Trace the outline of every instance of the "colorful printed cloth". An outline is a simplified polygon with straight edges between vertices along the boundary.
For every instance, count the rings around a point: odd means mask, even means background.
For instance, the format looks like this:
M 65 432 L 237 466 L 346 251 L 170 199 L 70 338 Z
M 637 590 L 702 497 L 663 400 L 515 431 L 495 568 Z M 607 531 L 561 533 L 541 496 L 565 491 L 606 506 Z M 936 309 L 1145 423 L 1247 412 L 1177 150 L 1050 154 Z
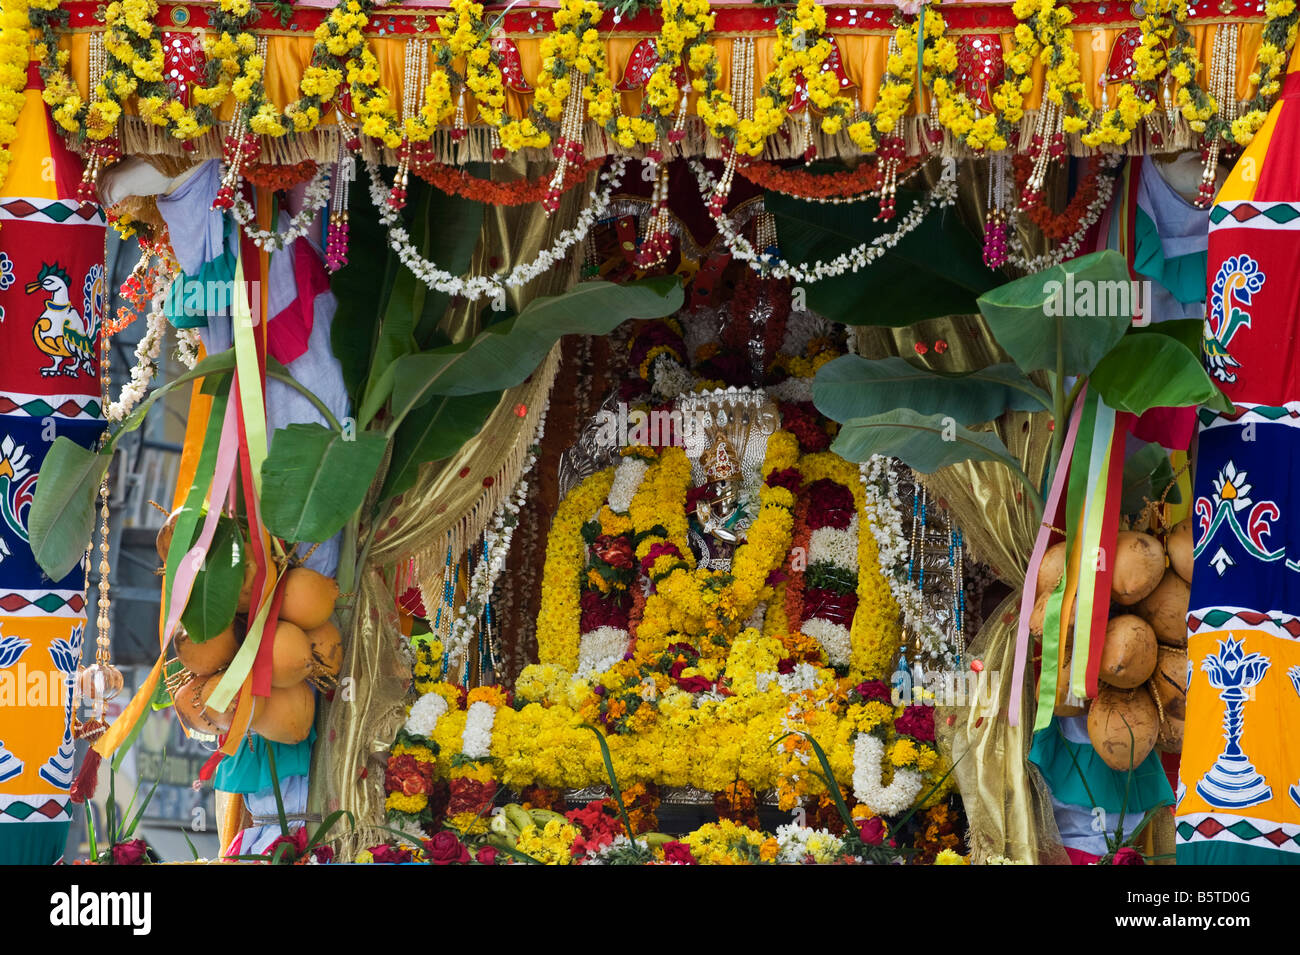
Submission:
M 1188 619 L 1188 695 L 1176 825 L 1179 864 L 1300 864 L 1300 749 L 1292 740 L 1300 719 L 1300 500 L 1296 472 L 1300 454 L 1300 368 L 1297 364 L 1296 321 L 1300 311 L 1300 281 L 1295 266 L 1300 239 L 1300 72 L 1300 54 L 1293 54 L 1282 96 L 1226 182 L 1211 213 L 1205 346 L 1208 369 L 1237 407 L 1226 416 L 1202 411 L 1193 505 L 1195 562 Z
M 11 147 L 12 165 L 0 196 L 0 353 L 4 356 L 0 395 L 0 864 L 52 864 L 62 856 L 69 824 L 68 790 L 73 777 L 71 678 L 81 660 L 86 627 L 85 574 L 80 566 L 60 582 L 47 580 L 33 559 L 28 537 L 28 518 L 42 465 L 55 437 L 65 436 L 89 448 L 103 429 L 95 345 L 107 301 L 103 261 L 105 222 L 102 210 L 71 200 L 82 168 L 50 126 L 39 92 L 41 82 L 33 66 L 18 123 L 19 149 Z

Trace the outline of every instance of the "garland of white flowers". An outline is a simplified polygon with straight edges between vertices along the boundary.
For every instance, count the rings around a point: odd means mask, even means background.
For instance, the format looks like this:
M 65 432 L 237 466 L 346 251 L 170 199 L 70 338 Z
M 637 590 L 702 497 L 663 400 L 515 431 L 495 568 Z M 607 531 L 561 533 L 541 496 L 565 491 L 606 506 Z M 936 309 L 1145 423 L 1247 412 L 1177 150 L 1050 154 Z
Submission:
M 591 202 L 579 215 L 573 227 L 561 231 L 550 248 L 541 251 L 533 261 L 518 265 L 504 276 L 478 275 L 465 278 L 446 271 L 421 256 L 412 244 L 408 233 L 401 224 L 399 211 L 388 203 L 390 189 L 384 183 L 376 165 L 368 164 L 371 198 L 379 212 L 380 221 L 388 231 L 389 244 L 406 267 L 430 289 L 471 301 L 504 295 L 506 288 L 518 288 L 549 271 L 566 258 L 570 249 L 584 240 L 591 228 L 607 215 L 613 194 L 620 184 L 628 161 L 623 157 L 615 157 L 601 174 L 599 187 L 591 192 Z
M 549 398 L 540 415 L 532 443 L 515 486 L 499 505 L 485 533 L 486 553 L 476 566 L 468 584 L 465 604 L 457 609 L 445 647 L 449 664 L 453 666 L 465 659 L 484 609 L 507 559 L 518 520 L 518 514 L 526 502 L 529 489 L 527 478 L 537 460 L 537 452 L 544 434 L 549 403 Z
M 436 692 L 428 692 L 419 698 L 412 706 L 404 728 L 410 734 L 427 738 L 432 738 L 438 721 L 449 709 L 446 699 Z
M 920 650 L 933 661 L 951 660 L 953 652 L 946 634 L 931 620 L 931 612 L 922 592 L 906 576 L 908 536 L 903 532 L 901 506 L 895 471 L 888 457 L 874 455 L 859 466 L 864 495 L 864 509 L 877 544 L 879 566 L 902 613 L 905 630 L 914 635 Z
M 889 786 L 883 786 L 881 779 L 881 770 L 885 755 L 885 744 L 881 739 L 869 733 L 859 733 L 855 740 L 853 781 L 854 793 L 859 802 L 878 815 L 895 816 L 907 810 L 920 794 L 924 783 L 924 775 L 914 770 L 895 767 L 893 779 Z
M 491 754 L 492 731 L 497 709 L 490 703 L 480 700 L 469 705 L 462 735 L 462 755 L 471 759 L 481 760 L 489 758 Z
M 756 250 L 746 237 L 735 230 L 725 212 L 709 214 L 732 255 L 748 264 L 753 270 L 772 277 L 808 284 L 860 270 L 874 263 L 903 238 L 917 228 L 931 211 L 956 204 L 957 194 L 955 159 L 944 159 L 941 179 L 923 201 L 915 202 L 893 232 L 863 243 L 827 262 L 819 260 L 811 265 L 793 265 L 785 260 Z M 699 161 L 691 160 L 691 167 L 696 176 L 702 199 L 707 209 L 717 184 L 711 173 Z
M 260 249 L 267 251 L 279 251 L 306 235 L 329 200 L 331 191 L 326 170 L 322 165 L 307 186 L 304 195 L 304 205 L 296 215 L 292 217 L 286 229 L 282 232 L 274 230 L 262 230 L 253 225 L 255 213 L 251 205 L 243 195 L 236 196 L 230 209 L 232 215 L 242 228 L 246 236 Z
M 118 400 L 109 403 L 105 409 L 105 416 L 109 422 L 118 423 L 128 416 L 148 391 L 151 382 L 158 370 L 158 358 L 165 333 L 169 325 L 166 316 L 165 305 L 176 273 L 167 269 L 161 259 L 156 267 L 159 274 L 156 278 L 145 333 L 137 344 L 135 351 L 136 362 L 131 371 L 129 380 L 123 387 Z
M 186 368 L 191 370 L 197 365 L 199 358 L 199 350 L 201 346 L 201 337 L 198 328 L 183 328 L 177 330 L 177 348 L 176 357 Z
M 1116 177 L 1109 174 L 1122 160 L 1123 155 L 1104 156 L 1097 183 L 1097 194 L 1081 216 L 1076 231 L 1063 243 L 1055 249 L 1032 258 L 1028 257 L 1018 229 L 1010 229 L 1008 264 L 1029 274 L 1052 268 L 1075 257 L 1084 239 L 1109 206 L 1114 193 Z

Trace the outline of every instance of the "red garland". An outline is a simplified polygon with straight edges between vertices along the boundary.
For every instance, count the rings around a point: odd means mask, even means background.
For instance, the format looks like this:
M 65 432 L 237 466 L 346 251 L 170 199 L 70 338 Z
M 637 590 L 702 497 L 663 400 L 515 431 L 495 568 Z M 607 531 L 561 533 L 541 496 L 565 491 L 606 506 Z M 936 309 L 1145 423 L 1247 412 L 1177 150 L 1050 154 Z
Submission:
M 1068 205 L 1060 214 L 1055 213 L 1043 203 L 1034 204 L 1027 212 L 1027 216 L 1046 238 L 1054 242 L 1061 242 L 1070 238 L 1078 231 L 1080 223 L 1092 202 L 1096 200 L 1099 189 L 1098 183 L 1102 170 L 1103 156 L 1098 154 L 1089 158 L 1087 169 Z M 1013 157 L 1014 172 L 1018 191 L 1023 193 L 1027 186 L 1033 163 L 1032 157 L 1026 154 L 1019 154 Z
M 753 162 L 737 165 L 736 171 L 753 184 L 766 190 L 785 194 L 797 199 L 853 198 L 878 191 L 881 186 L 882 174 L 877 161 L 864 161 L 853 169 L 840 172 L 817 174 L 798 168 L 785 168 L 775 163 L 765 162 Z M 925 155 L 904 158 L 900 163 L 897 175 L 900 179 L 927 159 Z
M 541 202 L 550 192 L 552 173 L 535 180 L 525 179 L 504 183 L 473 177 L 460 167 L 438 163 L 412 164 L 411 171 L 442 192 L 487 204 L 499 206 L 517 206 Z M 603 164 L 603 157 L 581 165 L 569 165 L 559 194 L 570 190 Z
M 257 187 L 269 189 L 275 191 L 286 189 L 311 179 L 317 172 L 317 164 L 311 160 L 305 160 L 296 164 L 288 165 L 254 162 L 244 164 L 240 171 L 244 179 Z

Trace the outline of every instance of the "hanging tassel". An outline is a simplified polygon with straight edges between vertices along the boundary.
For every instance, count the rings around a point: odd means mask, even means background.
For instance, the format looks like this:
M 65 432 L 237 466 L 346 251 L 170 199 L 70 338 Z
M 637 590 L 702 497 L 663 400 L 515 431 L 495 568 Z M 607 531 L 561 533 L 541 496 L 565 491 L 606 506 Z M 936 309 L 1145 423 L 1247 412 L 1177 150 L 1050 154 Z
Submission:
M 102 759 L 100 755 L 95 749 L 91 748 L 88 752 L 81 769 L 73 783 L 70 792 L 70 799 L 73 803 L 82 804 L 94 796 L 98 785 L 98 772 Z
M 200 781 L 207 781 L 211 780 L 219 763 L 223 760 L 226 754 L 219 750 L 213 753 L 200 769 L 198 776 Z

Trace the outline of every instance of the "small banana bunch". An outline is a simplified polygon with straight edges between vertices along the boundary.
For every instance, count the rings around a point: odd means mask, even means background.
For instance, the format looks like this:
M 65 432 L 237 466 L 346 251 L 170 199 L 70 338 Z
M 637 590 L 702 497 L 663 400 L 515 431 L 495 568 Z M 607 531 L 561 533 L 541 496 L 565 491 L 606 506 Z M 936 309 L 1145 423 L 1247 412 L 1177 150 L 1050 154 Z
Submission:
M 530 827 L 544 828 L 548 822 L 557 821 L 563 824 L 568 824 L 568 819 L 561 814 L 544 808 L 527 809 L 516 803 L 510 803 L 505 806 L 503 810 L 492 817 L 486 839 L 487 843 L 497 848 L 515 849 L 522 831 Z

